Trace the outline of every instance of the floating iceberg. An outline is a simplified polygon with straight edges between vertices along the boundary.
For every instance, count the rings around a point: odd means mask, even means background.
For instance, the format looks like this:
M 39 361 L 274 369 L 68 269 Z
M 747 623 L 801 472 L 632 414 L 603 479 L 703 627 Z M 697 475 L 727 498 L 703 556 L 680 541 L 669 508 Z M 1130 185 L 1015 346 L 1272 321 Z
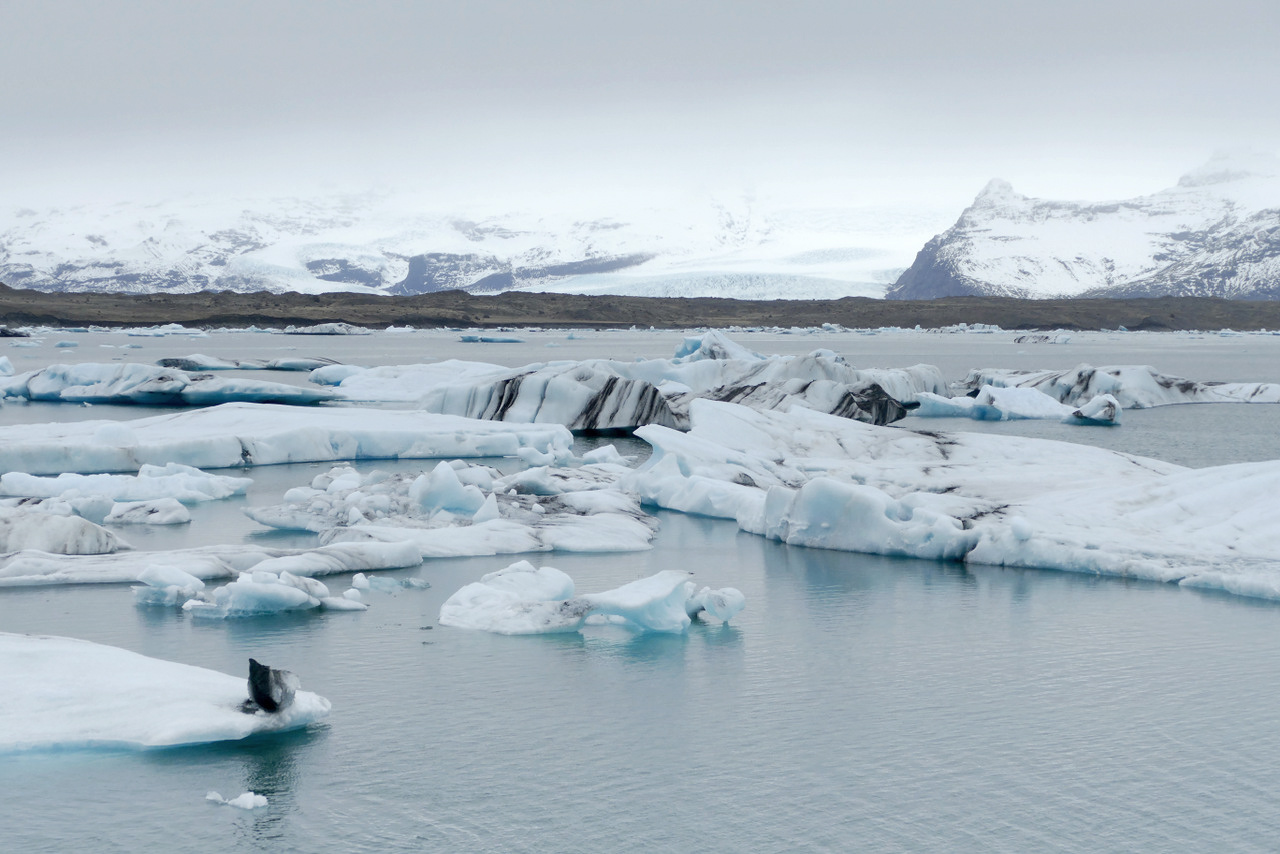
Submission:
M 0 506 L 0 563 L 5 559 L 6 554 L 28 550 L 56 555 L 97 555 L 115 552 L 124 545 L 113 533 L 87 519 L 74 515 L 51 512 L 44 509 L 23 507 L 13 508 Z M 5 570 L 0 568 L 0 584 Z
M 331 711 L 329 701 L 308 691 L 297 691 L 293 703 L 278 713 L 240 711 L 247 696 L 246 679 L 202 668 L 143 656 L 123 649 L 68 638 L 0 633 L 0 723 L 0 752 L 77 748 L 152 748 L 242 739 L 255 734 L 297 729 L 322 719 Z
M 75 403 L 104 403 L 191 406 L 204 406 L 235 401 L 306 405 L 332 399 L 333 395 L 325 389 L 307 388 L 259 380 L 231 379 L 191 374 L 180 370 L 133 363 L 82 363 L 73 365 L 59 364 L 9 377 L 0 380 L 0 397 L 24 398 L 35 401 L 55 401 Z
M 427 410 L 486 420 L 561 424 L 578 431 L 627 430 L 650 423 L 686 429 L 690 404 L 697 399 L 730 401 L 762 410 L 785 409 L 797 404 L 824 412 L 881 424 L 899 420 L 918 391 L 943 393 L 947 388 L 938 369 L 924 364 L 905 369 L 858 370 L 831 351 L 817 351 L 805 356 L 760 357 L 712 331 L 699 338 L 686 339 L 676 359 L 624 362 L 608 360 L 538 363 L 514 369 L 480 363 L 452 361 L 425 365 L 391 366 L 352 372 L 323 369 L 312 376 L 318 382 L 335 384 L 338 393 L 351 402 L 406 402 Z
M 325 543 L 374 541 L 410 543 L 425 557 L 488 555 L 552 550 L 606 552 L 649 549 L 656 522 L 642 511 L 637 500 L 615 488 L 618 481 L 630 469 L 613 464 L 601 463 L 558 469 L 539 467 L 503 477 L 487 466 L 470 466 L 459 460 L 439 463 L 430 472 L 418 475 L 378 472 L 362 475 L 347 467 L 339 467 L 314 478 L 310 486 L 288 490 L 281 504 L 246 508 L 247 516 L 269 527 L 314 531 Z
M 578 631 L 591 616 L 610 616 L 639 631 L 684 632 L 691 623 L 691 617 L 704 610 L 722 622 L 730 619 L 746 604 L 743 595 L 733 587 L 714 592 L 706 587 L 699 591 L 689 579 L 692 573 L 669 569 L 603 593 L 575 595 L 572 578 L 554 567 L 536 568 L 524 560 L 461 588 L 441 606 L 440 625 L 488 631 L 501 634 L 533 634 Z
M 1065 404 L 1077 406 L 1093 397 L 1109 393 L 1125 410 L 1186 403 L 1280 403 L 1280 383 L 1240 383 L 1200 382 L 1163 374 L 1148 366 L 1113 366 L 1096 368 L 1084 363 L 1072 369 L 1063 371 L 1023 371 L 1003 369 L 973 369 L 957 388 L 974 390 L 987 386 L 1007 388 L 1034 388 Z
M 272 615 L 289 611 L 326 610 L 366 610 L 367 606 L 356 597 L 333 597 L 325 584 L 314 578 L 294 575 L 288 571 L 274 572 L 258 569 L 251 572 L 242 572 L 233 582 L 214 589 L 210 594 L 200 590 L 182 605 L 183 610 L 201 618 L 228 619 Z M 162 601 L 151 591 L 153 587 L 135 588 L 138 604 L 169 604 L 167 587 Z
M 138 471 L 144 465 L 162 465 L 175 460 L 183 465 L 206 468 L 355 459 L 514 456 L 522 447 L 568 459 L 573 436 L 561 425 L 503 424 L 421 412 L 336 408 L 306 410 L 280 405 L 240 403 L 183 411 L 124 422 L 100 421 L 0 426 L 0 470 L 40 474 Z
M 652 458 L 622 481 L 646 501 L 676 510 L 735 519 L 741 529 L 796 545 L 989 564 L 1096 573 L 1215 588 L 1243 595 L 1280 599 L 1280 531 L 1272 498 L 1280 489 L 1280 461 L 1189 470 L 1176 465 L 1082 445 L 1004 436 L 903 430 L 856 423 L 797 408 L 783 415 L 704 401 L 694 404 L 694 427 L 688 435 L 653 425 L 637 432 L 655 447 Z
M 163 466 L 143 464 L 135 475 L 91 474 L 62 473 L 56 477 L 40 477 L 18 472 L 10 472 L 0 475 L 0 495 L 71 500 L 91 496 L 101 497 L 114 501 L 144 501 L 169 498 L 186 504 L 221 499 L 244 493 L 252 483 L 252 479 L 208 474 L 196 468 L 175 463 L 169 463 Z M 116 437 L 134 438 L 122 433 Z
M 233 544 L 167 551 L 108 553 L 76 555 L 54 554 L 44 550 L 29 549 L 11 554 L 0 554 L 0 587 L 62 584 L 142 582 L 163 589 L 171 585 L 189 589 L 188 577 L 200 580 L 234 578 L 241 572 L 253 570 L 310 577 L 349 572 L 412 567 L 422 563 L 417 548 L 404 543 L 361 542 L 357 543 L 337 543 L 312 549 L 277 549 L 254 545 Z
M 269 370 L 309 372 L 325 367 L 337 365 L 332 359 L 292 357 L 269 360 L 251 359 L 240 360 L 228 359 L 200 354 L 194 354 L 184 357 L 164 358 L 157 361 L 159 367 L 178 369 L 185 371 L 254 370 Z
M 245 792 L 235 798 L 229 799 L 223 798 L 221 794 L 215 791 L 209 791 L 206 796 L 206 800 L 218 804 L 248 810 L 268 806 L 268 799 L 264 796 L 258 795 L 251 791 Z
M 1088 425 L 1116 425 L 1120 423 L 1121 408 L 1115 398 L 1109 394 L 1098 395 L 1079 407 L 1063 404 L 1036 388 L 1012 387 L 1008 388 L 985 385 L 972 396 L 949 398 L 926 392 L 916 395 L 918 406 L 912 414 L 919 417 L 965 417 L 977 420 L 1002 420 L 1041 419 Z

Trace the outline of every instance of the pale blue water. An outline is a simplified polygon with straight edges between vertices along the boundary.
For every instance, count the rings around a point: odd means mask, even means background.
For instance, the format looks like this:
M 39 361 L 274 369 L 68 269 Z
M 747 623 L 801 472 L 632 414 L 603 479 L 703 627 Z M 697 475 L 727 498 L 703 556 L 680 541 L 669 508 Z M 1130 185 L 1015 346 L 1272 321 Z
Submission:
M 125 585 L 0 591 L 0 630 L 70 635 L 238 674 L 251 656 L 292 670 L 335 705 L 328 722 L 305 732 L 239 744 L 145 752 L 74 752 L 12 756 L 0 759 L 0 850 L 7 851 L 714 851 L 1272 851 L 1280 837 L 1280 730 L 1273 684 L 1280 666 L 1280 605 L 1162 585 L 1055 573 L 974 567 L 792 548 L 738 532 L 733 524 L 663 512 L 654 551 L 627 555 L 534 555 L 531 559 L 566 570 L 584 591 L 605 589 L 674 565 L 691 568 L 701 583 L 742 588 L 748 606 L 728 627 L 697 623 L 684 637 L 637 635 L 604 626 L 569 636 L 503 637 L 436 626 L 439 606 L 457 587 L 518 558 L 437 559 L 413 571 L 433 587 L 370 596 L 370 611 L 201 624 L 175 611 L 135 608 Z M 945 425 L 1087 441 L 1196 465 L 1280 457 L 1277 407 L 1187 406 L 1126 414 L 1122 428 L 1080 428 L 1032 423 Z M 126 533 L 143 548 L 263 538 L 230 501 L 199 507 L 189 532 Z M 270 500 L 316 474 L 316 466 L 257 468 L 251 501 Z M 250 789 L 271 799 L 269 808 L 246 812 L 204 803 L 209 789 L 231 797 Z

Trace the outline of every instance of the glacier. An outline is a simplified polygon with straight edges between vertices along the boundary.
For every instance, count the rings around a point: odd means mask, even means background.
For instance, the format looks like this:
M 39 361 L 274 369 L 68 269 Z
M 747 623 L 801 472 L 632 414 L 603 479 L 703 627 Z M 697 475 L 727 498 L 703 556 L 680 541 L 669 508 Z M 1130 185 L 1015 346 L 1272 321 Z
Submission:
M 298 691 L 292 704 L 278 713 L 244 713 L 239 707 L 247 696 L 246 679 L 211 670 L 141 655 L 123 649 L 71 638 L 0 633 L 0 681 L 6 688 L 0 695 L 0 753 L 63 749 L 143 749 L 239 740 L 253 735 L 299 729 L 324 719 L 332 709 L 329 701 L 309 691 Z

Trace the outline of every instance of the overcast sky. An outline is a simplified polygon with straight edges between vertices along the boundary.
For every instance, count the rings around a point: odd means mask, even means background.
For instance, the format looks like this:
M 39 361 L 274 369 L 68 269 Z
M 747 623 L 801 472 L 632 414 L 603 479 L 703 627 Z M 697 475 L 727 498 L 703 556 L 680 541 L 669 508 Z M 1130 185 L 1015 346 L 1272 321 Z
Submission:
M 1223 147 L 1280 151 L 1280 3 L 1275 0 L 965 0 L 922 0 L 758 3 L 747 0 L 361 2 L 5 0 L 0 6 L 0 32 L 5 33 L 0 108 L 0 199 L 31 206 L 74 199 L 137 199 L 185 190 L 300 192 L 325 184 L 403 186 L 440 205 L 463 198 L 499 205 L 548 198 L 602 202 L 690 191 L 749 193 L 784 203 L 962 206 L 994 176 L 1031 195 L 1079 199 L 1120 198 L 1158 190 Z

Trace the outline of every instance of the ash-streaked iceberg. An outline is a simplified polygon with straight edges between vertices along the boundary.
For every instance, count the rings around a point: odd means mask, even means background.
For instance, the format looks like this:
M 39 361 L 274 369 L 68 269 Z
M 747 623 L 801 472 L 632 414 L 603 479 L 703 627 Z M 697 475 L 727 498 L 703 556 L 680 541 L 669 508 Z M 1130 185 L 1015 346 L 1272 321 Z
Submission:
M 1082 364 L 1068 370 L 1047 370 L 1027 371 L 1007 369 L 972 369 L 964 380 L 956 384 L 957 389 L 977 390 L 984 387 L 1037 389 L 1063 404 L 1078 406 L 1099 395 L 1111 395 L 1124 409 L 1138 409 L 1185 403 L 1280 403 L 1280 383 L 1256 382 L 1202 382 L 1164 374 L 1149 366 L 1136 365 L 1096 367 Z
M 293 703 L 278 713 L 240 711 L 248 695 L 244 677 L 145 656 L 122 649 L 71 638 L 0 633 L 0 725 L 0 753 L 77 748 L 140 749 L 240 740 L 252 735 L 303 728 L 328 716 L 331 702 L 309 691 L 297 691 Z
M 744 606 L 745 598 L 734 587 L 712 592 L 709 588 L 698 589 L 690 579 L 692 573 L 681 570 L 667 570 L 602 593 L 575 595 L 573 579 L 554 567 L 536 568 L 527 561 L 521 561 L 461 588 L 441 606 L 440 625 L 487 631 L 502 634 L 536 634 L 578 631 L 591 617 L 609 617 L 636 630 L 680 633 L 689 627 L 692 617 L 705 609 L 713 618 L 728 621 Z
M 617 481 L 631 469 L 612 463 L 591 463 L 570 467 L 536 467 L 503 477 L 490 467 L 457 461 L 438 463 L 430 472 L 393 474 L 376 470 L 364 476 L 346 466 L 316 476 L 309 486 L 288 490 L 280 504 L 245 508 L 247 516 L 269 527 L 312 531 L 326 543 L 374 541 L 411 543 L 424 558 L 502 554 L 549 550 L 601 552 L 648 550 L 657 522 L 642 511 L 636 498 L 617 489 Z
M 0 379 L 0 397 L 71 403 L 101 403 L 179 406 L 206 406 L 229 402 L 251 402 L 308 405 L 330 400 L 335 396 L 326 389 L 302 387 L 265 381 L 191 374 L 181 370 L 134 363 L 80 363 L 76 364 L 59 364 Z
M 950 398 L 927 392 L 916 394 L 917 406 L 912 414 L 918 417 L 964 417 L 976 420 L 1002 421 L 1027 419 L 1054 420 L 1073 424 L 1114 426 L 1120 423 L 1122 410 L 1117 400 L 1109 394 L 1098 395 L 1079 406 L 1071 406 L 1058 401 L 1036 388 L 1006 387 L 983 385 L 974 395 Z
M 523 448 L 568 459 L 573 435 L 559 424 L 513 424 L 477 421 L 453 416 L 401 410 L 372 410 L 354 407 L 307 409 L 283 405 L 238 403 L 178 412 L 123 422 L 107 421 L 64 422 L 0 427 L 0 470 L 39 474 L 115 472 L 137 471 L 144 465 L 164 465 L 172 461 L 202 469 L 285 463 L 369 459 L 514 456 Z
M 623 481 L 646 501 L 677 510 L 735 519 L 741 529 L 796 545 L 989 564 L 1096 573 L 1214 588 L 1249 596 L 1280 599 L 1280 530 L 1272 497 L 1280 488 L 1280 461 L 1191 470 L 1159 461 L 1071 443 L 981 434 L 947 433 L 876 427 L 797 408 L 788 413 L 764 412 L 704 401 L 695 404 L 693 430 L 687 434 L 652 425 L 637 432 L 654 446 L 653 457 Z
M 184 357 L 173 357 L 158 359 L 157 364 L 161 367 L 189 371 L 256 370 L 271 370 L 301 372 L 310 372 L 324 367 L 337 365 L 335 360 L 324 358 L 290 357 L 266 360 L 262 359 L 230 359 L 200 354 L 192 354 Z
M 318 382 L 334 384 L 339 395 L 353 402 L 395 402 L 417 406 L 427 410 L 487 420 L 562 424 L 576 431 L 630 430 L 648 423 L 687 429 L 691 401 L 704 399 L 734 402 L 761 410 L 786 409 L 795 405 L 878 424 L 900 420 L 918 392 L 944 393 L 947 388 L 938 369 L 924 364 L 904 369 L 856 369 L 834 352 L 822 349 L 804 356 L 758 356 L 715 331 L 683 341 L 676 358 L 626 362 L 600 359 L 571 362 L 536 363 L 515 369 L 481 363 L 452 361 L 423 365 L 388 366 L 361 371 L 322 369 L 312 376 Z

